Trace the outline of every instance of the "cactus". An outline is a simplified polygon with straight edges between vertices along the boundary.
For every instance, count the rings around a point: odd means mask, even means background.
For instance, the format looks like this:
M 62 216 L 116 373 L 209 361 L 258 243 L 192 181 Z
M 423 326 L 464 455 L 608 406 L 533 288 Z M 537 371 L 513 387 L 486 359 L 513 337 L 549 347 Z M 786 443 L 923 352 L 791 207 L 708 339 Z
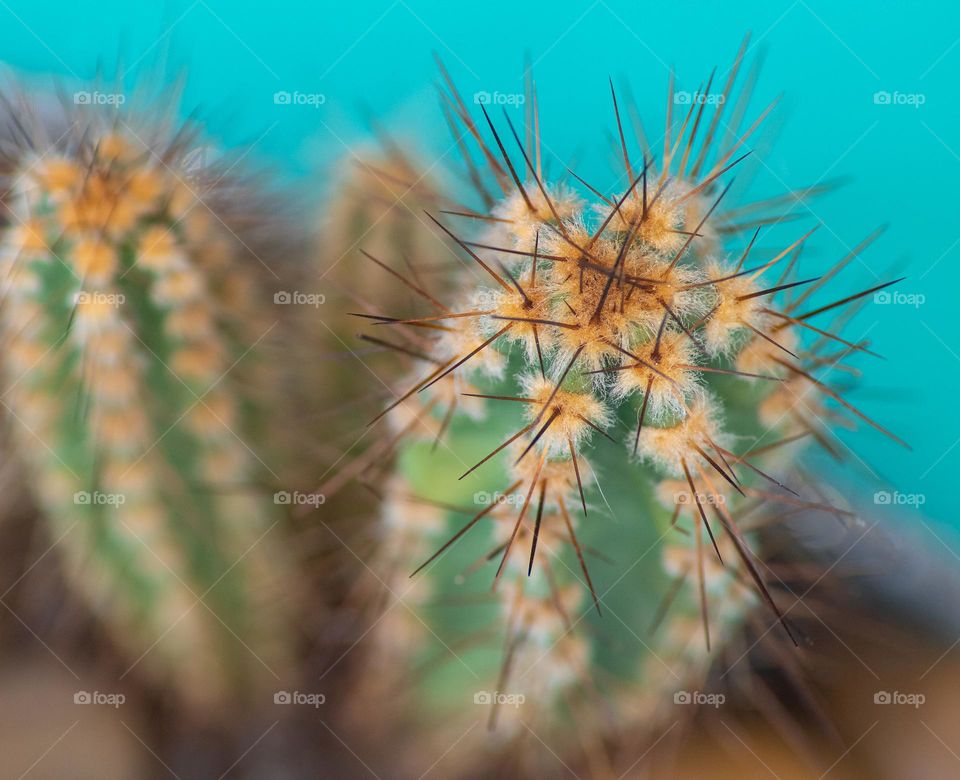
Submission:
M 378 266 L 376 258 L 390 247 L 418 279 L 429 278 L 435 286 L 439 280 L 435 270 L 414 262 L 416 258 L 430 257 L 443 246 L 425 224 L 424 209 L 435 208 L 441 202 L 435 178 L 420 172 L 415 160 L 386 138 L 384 151 L 361 146 L 333 168 L 331 189 L 323 203 L 313 270 L 304 282 L 313 290 L 322 290 L 326 301 L 321 318 L 316 309 L 304 308 L 296 327 L 294 347 L 302 352 L 300 375 L 310 381 L 301 382 L 295 408 L 301 422 L 296 432 L 301 446 L 316 446 L 319 457 L 306 460 L 291 481 L 329 501 L 358 474 L 367 485 L 377 448 L 371 448 L 365 460 L 352 462 L 348 471 L 335 468 L 355 440 L 355 414 L 372 397 L 385 397 L 383 385 L 370 389 L 364 375 L 343 367 L 370 354 L 390 352 L 390 347 L 374 334 L 362 334 L 363 345 L 353 346 L 348 329 L 356 324 L 344 311 L 365 306 L 409 307 L 414 312 L 415 294 Z M 355 283 L 358 265 L 370 283 L 359 293 Z M 316 425 L 307 436 L 299 428 L 305 424 Z M 356 525 L 352 516 L 346 525 Z
M 429 217 L 462 258 L 457 298 L 438 297 L 430 287 L 404 276 L 426 307 L 416 316 L 369 311 L 370 333 L 391 335 L 400 351 L 417 355 L 391 403 L 372 420 L 397 453 L 395 473 L 386 486 L 376 573 L 386 607 L 372 628 L 374 647 L 389 647 L 389 664 L 376 678 L 380 690 L 392 671 L 399 702 L 432 725 L 438 753 L 458 738 L 489 751 L 478 731 L 467 737 L 480 705 L 503 746 L 527 745 L 546 762 L 576 754 L 600 773 L 606 762 L 601 747 L 615 734 L 653 735 L 676 694 L 701 690 L 716 655 L 748 621 L 764 620 L 790 644 L 797 639 L 773 592 L 776 586 L 755 549 L 759 529 L 803 508 L 848 517 L 848 512 L 808 494 L 816 488 L 791 482 L 804 441 L 813 438 L 832 451 L 830 424 L 863 422 L 899 443 L 903 442 L 844 399 L 827 374 L 848 356 L 871 353 L 866 343 L 846 340 L 822 321 L 891 283 L 811 301 L 837 285 L 836 276 L 875 236 L 816 278 L 798 278 L 798 257 L 812 230 L 770 253 L 754 246 L 780 197 L 731 209 L 729 174 L 749 153 L 746 145 L 773 105 L 740 133 L 748 91 L 733 99 L 746 41 L 718 101 L 690 100 L 680 116 L 671 78 L 663 152 L 652 151 L 638 127 L 639 153 L 631 152 L 611 83 L 621 188 L 609 195 L 577 178 L 582 188 L 544 178 L 536 91 L 528 85 L 525 143 L 506 111 L 500 130 L 485 105 L 473 116 L 445 72 L 444 108 L 457 136 L 472 139 L 486 172 L 466 158 L 471 181 L 489 181 L 501 194 L 491 199 L 484 184 L 476 188 L 477 209 L 462 205 Z M 465 763 L 472 754 L 457 742 Z
M 45 138 L 42 121 L 26 112 L 7 205 L 11 218 L 2 243 L 3 285 L 0 324 L 6 342 L 2 360 L 4 410 L 18 457 L 24 461 L 69 578 L 129 654 L 131 666 L 201 707 L 218 705 L 258 679 L 273 681 L 284 659 L 290 630 L 284 627 L 287 563 L 280 547 L 273 504 L 253 487 L 262 466 L 247 438 L 259 413 L 252 384 L 260 370 L 257 346 L 273 323 L 259 296 L 257 270 L 243 260 L 242 241 L 206 203 L 228 189 L 233 176 L 204 163 L 194 130 L 160 118 L 85 106 L 69 106 L 70 130 L 58 139 Z
M 361 249 L 377 256 L 390 252 L 399 257 L 415 258 L 431 254 L 436 249 L 436 238 L 424 228 L 422 210 L 436 204 L 438 184 L 433 175 L 422 172 L 415 159 L 387 138 L 385 150 L 362 147 L 351 151 L 349 159 L 342 160 L 333 173 L 333 186 L 322 210 L 322 274 L 346 284 L 346 270 L 359 258 Z M 374 301 L 393 292 L 392 285 L 385 284 L 373 291 Z

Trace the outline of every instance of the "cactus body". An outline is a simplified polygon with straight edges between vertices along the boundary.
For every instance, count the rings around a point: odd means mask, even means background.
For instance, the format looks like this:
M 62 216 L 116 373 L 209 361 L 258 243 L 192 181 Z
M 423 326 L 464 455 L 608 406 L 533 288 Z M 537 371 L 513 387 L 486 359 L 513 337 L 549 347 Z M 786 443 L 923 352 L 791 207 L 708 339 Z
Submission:
M 9 200 L 12 222 L 2 243 L 4 288 L 0 322 L 7 348 L 3 360 L 6 407 L 19 452 L 35 480 L 37 496 L 68 565 L 70 579 L 127 647 L 136 664 L 198 703 L 218 702 L 253 669 L 255 678 L 278 661 L 285 638 L 276 607 L 277 585 L 284 575 L 269 504 L 251 486 L 259 466 L 245 438 L 252 405 L 239 379 L 256 359 L 252 349 L 269 328 L 250 272 L 237 262 L 237 241 L 202 199 L 217 182 L 197 166 L 189 135 L 169 136 L 163 123 L 134 128 L 131 117 L 78 111 L 70 137 L 42 153 L 24 153 Z
M 806 321 L 860 299 L 868 290 L 816 307 L 806 301 L 836 275 L 798 280 L 794 265 L 808 233 L 798 235 L 780 250 L 757 255 L 753 239 L 737 241 L 724 178 L 759 123 L 721 143 L 713 132 L 724 118 L 723 100 L 708 116 L 699 102 L 668 125 L 663 155 L 629 153 L 621 130 L 616 152 L 626 186 L 607 195 L 589 185 L 585 196 L 566 183 L 545 181 L 540 161 L 539 120 L 528 115 L 528 142 L 524 145 L 509 118 L 499 130 L 489 114 L 473 118 L 450 81 L 445 104 L 461 130 L 474 139 L 501 194 L 489 208 L 453 208 L 435 223 L 465 258 L 458 295 L 435 300 L 426 289 L 420 316 L 375 316 L 377 332 L 401 336 L 423 355 L 375 422 L 403 441 L 386 502 L 382 567 L 388 611 L 402 613 L 406 627 L 382 639 L 407 653 L 399 676 L 444 745 L 478 716 L 470 700 L 489 705 L 486 718 L 507 745 L 523 743 L 531 730 L 556 754 L 595 757 L 597 748 L 617 733 L 653 734 L 678 695 L 703 690 L 711 663 L 748 620 L 772 621 L 785 639 L 795 639 L 771 592 L 777 585 L 753 550 L 755 530 L 795 506 L 825 508 L 786 483 L 799 438 L 822 438 L 831 403 L 896 439 L 842 399 L 829 384 L 813 375 L 832 349 L 844 357 L 864 348 Z M 449 518 L 445 531 L 420 520 L 440 508 Z M 412 691 L 407 674 L 419 671 Z

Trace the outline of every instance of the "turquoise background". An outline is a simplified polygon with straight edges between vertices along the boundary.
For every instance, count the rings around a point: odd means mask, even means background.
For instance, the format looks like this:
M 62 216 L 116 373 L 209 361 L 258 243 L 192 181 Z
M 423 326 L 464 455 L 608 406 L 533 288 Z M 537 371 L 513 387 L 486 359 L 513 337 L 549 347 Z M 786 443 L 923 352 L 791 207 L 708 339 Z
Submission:
M 960 14 L 951 2 L 706 2 L 460 3 L 408 0 L 351 3 L 249 2 L 206 0 L 155 3 L 0 0 L 0 50 L 15 70 L 88 80 L 99 71 L 123 74 L 128 83 L 151 73 L 167 81 L 186 73 L 184 112 L 197 109 L 213 136 L 229 147 L 249 146 L 249 159 L 267 163 L 304 184 L 304 197 L 321 197 L 326 164 L 348 154 L 365 136 L 362 110 L 369 109 L 389 128 L 435 154 L 449 148 L 431 85 L 436 75 L 430 52 L 440 53 L 467 97 L 478 91 L 520 93 L 524 51 L 534 59 L 547 153 L 566 160 L 578 152 L 578 172 L 601 184 L 614 185 L 605 142 L 614 126 L 606 77 L 631 83 L 649 131 L 662 127 L 668 65 L 677 67 L 679 89 L 693 90 L 715 65 L 725 70 L 748 28 L 765 57 L 751 116 L 777 94 L 785 94 L 766 135 L 758 139 L 749 192 L 758 197 L 840 176 L 850 178 L 840 190 L 806 205 L 811 216 L 762 237 L 760 245 L 774 249 L 821 222 L 805 261 L 813 273 L 835 260 L 882 222 L 892 227 L 833 287 L 838 297 L 906 272 L 898 291 L 925 297 L 921 306 L 869 304 L 845 333 L 853 341 L 866 334 L 887 361 L 858 361 L 868 372 L 868 387 L 849 398 L 914 444 L 910 454 L 869 429 L 845 437 L 864 463 L 851 456 L 853 477 L 925 497 L 927 521 L 956 524 L 954 487 L 960 467 L 960 437 L 956 401 L 960 364 L 956 286 L 960 257 L 955 184 L 960 173 L 958 98 Z M 320 107 L 274 105 L 273 93 L 282 90 L 325 95 Z M 877 105 L 876 91 L 923 95 L 923 105 Z

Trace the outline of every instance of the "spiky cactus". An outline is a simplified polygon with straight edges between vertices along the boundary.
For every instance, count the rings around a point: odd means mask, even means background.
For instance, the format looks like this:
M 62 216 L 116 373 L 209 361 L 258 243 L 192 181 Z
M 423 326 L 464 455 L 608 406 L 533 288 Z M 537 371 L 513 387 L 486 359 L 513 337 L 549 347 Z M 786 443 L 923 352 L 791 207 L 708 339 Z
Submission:
M 23 139 L 7 202 L 11 220 L 2 243 L 3 287 L 0 322 L 3 333 L 4 416 L 13 433 L 18 456 L 27 463 L 35 495 L 50 523 L 55 551 L 64 558 L 70 581 L 128 649 L 132 670 L 148 673 L 199 706 L 222 702 L 257 678 L 275 679 L 289 635 L 284 620 L 288 566 L 280 549 L 273 500 L 252 487 L 262 467 L 247 439 L 256 410 L 248 386 L 258 370 L 257 345 L 270 329 L 268 293 L 257 289 L 256 272 L 241 257 L 240 241 L 207 203 L 231 178 L 202 159 L 192 130 L 159 118 L 69 106 L 70 130 L 58 139 L 44 137 L 42 122 L 26 113 L 20 127 L 32 136 Z
M 841 310 L 885 285 L 814 303 L 850 257 L 819 278 L 796 278 L 797 259 L 810 230 L 772 252 L 754 244 L 777 199 L 729 209 L 727 173 L 749 153 L 746 144 L 770 108 L 740 133 L 747 93 L 733 100 L 744 44 L 718 101 L 696 92 L 680 116 L 671 82 L 662 154 L 653 152 L 638 127 L 639 152 L 631 153 L 614 93 L 620 186 L 609 195 L 579 179 L 587 195 L 543 177 L 535 89 L 528 89 L 527 143 L 522 142 L 508 114 L 499 130 L 484 106 L 471 113 L 448 77 L 444 101 L 456 133 L 472 139 L 488 169 L 483 175 L 467 160 L 472 181 L 492 180 L 497 198 L 478 186 L 475 207 L 457 202 L 432 220 L 462 256 L 458 299 L 438 298 L 428 285 L 407 277 L 427 309 L 415 317 L 372 311 L 373 333 L 392 335 L 398 351 L 421 356 L 387 408 L 373 420 L 393 446 L 400 440 L 396 477 L 387 485 L 380 557 L 374 567 L 387 605 L 373 631 L 390 650 L 397 683 L 424 718 L 434 719 L 437 747 L 448 745 L 478 717 L 471 701 L 489 705 L 489 722 L 501 739 L 547 743 L 554 754 L 578 753 L 595 765 L 603 741 L 625 729 L 652 735 L 666 708 L 703 689 L 716 650 L 747 622 L 762 614 L 788 642 L 794 635 L 773 594 L 776 584 L 751 546 L 757 529 L 798 507 L 845 514 L 791 482 L 800 439 L 810 436 L 830 447 L 828 425 L 842 412 L 898 440 L 846 401 L 829 382 L 830 369 L 849 355 L 868 352 L 865 343 L 848 341 L 822 324 L 820 315 Z

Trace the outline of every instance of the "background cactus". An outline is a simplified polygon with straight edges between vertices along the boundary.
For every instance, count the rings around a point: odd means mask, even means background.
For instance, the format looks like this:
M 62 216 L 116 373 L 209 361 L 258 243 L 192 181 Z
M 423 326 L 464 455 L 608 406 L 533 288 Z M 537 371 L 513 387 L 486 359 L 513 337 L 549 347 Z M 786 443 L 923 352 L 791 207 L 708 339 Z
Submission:
M 469 702 L 488 705 L 487 722 L 505 744 L 530 745 L 533 756 L 578 755 L 598 772 L 612 770 L 602 746 L 617 733 L 656 734 L 666 708 L 698 699 L 719 649 L 748 623 L 762 622 L 792 645 L 798 638 L 772 593 L 780 582 L 753 549 L 758 530 L 798 511 L 823 511 L 845 520 L 851 513 L 823 498 L 797 467 L 797 449 L 808 436 L 832 451 L 830 426 L 840 420 L 865 423 L 899 443 L 903 442 L 850 404 L 830 382 L 832 368 L 869 346 L 848 341 L 821 321 L 880 289 L 841 292 L 834 278 L 873 237 L 820 276 L 797 277 L 799 253 L 811 230 L 771 252 L 754 245 L 782 198 L 730 208 L 728 173 L 749 154 L 747 143 L 772 106 L 740 131 L 749 91 L 733 99 L 745 43 L 717 100 L 708 102 L 712 80 L 679 110 L 671 82 L 662 152 L 653 150 L 641 128 L 629 143 L 612 88 L 621 187 L 609 195 L 579 179 L 586 198 L 565 181 L 547 182 L 543 175 L 535 88 L 528 87 L 525 144 L 508 114 L 499 130 L 485 105 L 471 114 L 446 74 L 445 107 L 456 134 L 471 138 L 497 196 L 491 204 L 484 185 L 429 217 L 459 252 L 458 297 L 451 302 L 394 262 L 390 272 L 416 293 L 428 313 L 363 312 L 375 335 L 390 334 L 397 351 L 420 356 L 393 400 L 373 421 L 398 448 L 396 474 L 386 486 L 380 556 L 373 566 L 386 606 L 371 629 L 393 653 L 376 686 L 392 671 L 403 703 L 428 720 L 438 751 L 455 740 L 485 745 Z M 471 181 L 482 174 L 467 160 Z
M 208 162 L 192 128 L 179 128 L 161 117 L 83 106 L 67 107 L 68 131 L 51 138 L 23 100 L 15 168 L 7 203 L 11 223 L 2 241 L 3 295 L 0 316 L 6 346 L 2 360 L 5 416 L 72 582 L 127 647 L 132 669 L 146 672 L 200 706 L 222 703 L 259 678 L 275 681 L 290 642 L 284 616 L 290 597 L 289 564 L 281 547 L 273 502 L 260 488 L 264 464 L 246 438 L 256 429 L 260 344 L 272 330 L 268 302 L 244 243 L 207 202 L 238 193 L 234 176 Z
M 415 293 L 378 265 L 376 258 L 386 251 L 394 251 L 409 272 L 443 285 L 443 277 L 420 259 L 433 257 L 443 244 L 425 224 L 423 209 L 435 208 L 442 202 L 436 177 L 423 173 L 411 155 L 404 154 L 396 144 L 384 136 L 384 149 L 360 147 L 331 171 L 331 182 L 321 209 L 313 263 L 303 281 L 312 290 L 322 290 L 325 302 L 322 309 L 302 307 L 291 347 L 301 352 L 300 364 L 313 371 L 308 381 L 298 382 L 300 425 L 308 424 L 313 435 L 304 443 L 301 431 L 296 429 L 301 447 L 315 447 L 318 451 L 314 461 L 308 461 L 292 481 L 306 491 L 314 491 L 330 501 L 355 477 L 362 474 L 364 485 L 371 486 L 370 468 L 379 448 L 370 448 L 366 459 L 347 459 L 352 468 L 340 469 L 343 452 L 355 444 L 357 416 L 374 400 L 388 396 L 384 386 L 370 387 L 367 376 L 341 368 L 354 357 L 393 352 L 390 341 L 371 333 L 362 334 L 363 344 L 355 344 L 356 320 L 346 314 L 349 310 L 374 305 L 408 308 Z M 355 283 L 359 272 L 370 282 L 359 291 Z M 348 514 L 363 515 L 356 509 Z

